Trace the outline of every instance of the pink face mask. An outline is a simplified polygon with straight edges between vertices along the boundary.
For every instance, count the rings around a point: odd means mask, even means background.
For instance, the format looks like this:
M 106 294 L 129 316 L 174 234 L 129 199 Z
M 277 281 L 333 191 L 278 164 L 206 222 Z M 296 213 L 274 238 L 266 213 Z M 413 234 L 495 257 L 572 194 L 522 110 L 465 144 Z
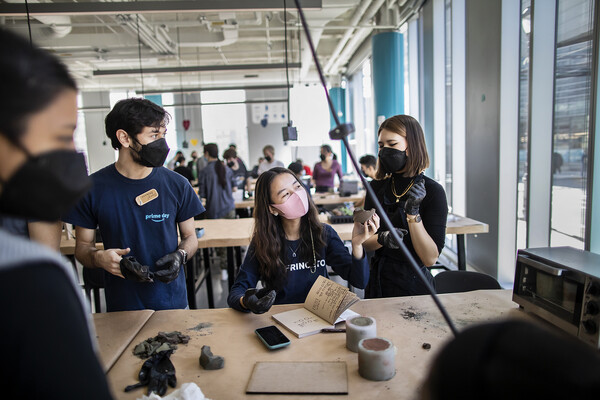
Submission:
M 308 202 L 307 194 L 305 188 L 301 188 L 290 195 L 288 199 L 284 203 L 280 204 L 272 204 L 273 207 L 279 211 L 284 218 L 289 219 L 294 219 L 299 218 L 303 216 L 307 213 L 309 207 Z

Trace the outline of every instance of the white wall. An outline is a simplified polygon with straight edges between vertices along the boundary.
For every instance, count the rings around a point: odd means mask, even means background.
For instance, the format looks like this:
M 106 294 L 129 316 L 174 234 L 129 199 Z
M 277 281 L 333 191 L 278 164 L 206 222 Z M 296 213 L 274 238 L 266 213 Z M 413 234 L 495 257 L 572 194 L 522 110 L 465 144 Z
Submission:
M 89 172 L 93 173 L 101 169 L 110 164 L 115 162 L 115 151 L 111 145 L 110 139 L 106 136 L 104 120 L 109 111 L 110 101 L 108 92 L 82 92 L 82 103 L 83 109 L 97 107 L 99 110 L 94 110 L 84 111 L 85 118 L 85 129 L 87 140 L 87 152 L 89 168 Z

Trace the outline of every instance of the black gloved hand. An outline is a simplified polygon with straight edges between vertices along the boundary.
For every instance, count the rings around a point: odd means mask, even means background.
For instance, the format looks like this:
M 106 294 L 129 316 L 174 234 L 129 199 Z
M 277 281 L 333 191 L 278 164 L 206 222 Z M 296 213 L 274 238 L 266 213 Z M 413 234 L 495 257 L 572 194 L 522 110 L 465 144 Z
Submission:
M 407 194 L 407 199 L 404 206 L 404 209 L 407 215 L 415 215 L 419 214 L 420 205 L 426 195 L 425 182 L 422 176 L 416 177 L 413 185 L 410 189 Z
M 149 269 L 149 267 L 141 264 L 133 257 L 129 256 L 130 257 L 123 257 L 120 262 L 120 269 L 122 274 L 126 279 L 139 282 L 153 282 L 153 273 Z
M 400 247 L 398 243 L 394 239 L 390 231 L 383 231 L 378 234 L 377 242 L 381 245 L 388 248 L 393 249 L 399 249 Z M 401 240 L 409 232 L 404 229 L 400 228 L 393 228 L 398 234 Z
M 154 277 L 164 283 L 168 283 L 176 279 L 179 273 L 181 266 L 183 263 L 183 256 L 180 251 L 176 251 L 166 255 L 161 258 L 155 263 L 156 271 L 154 274 Z
M 276 294 L 275 290 L 271 290 L 264 288 L 258 290 L 254 288 L 252 289 L 247 289 L 244 296 L 242 300 L 243 306 L 251 311 L 256 314 L 261 314 L 269 310 L 273 304 L 276 298 Z
M 148 386 L 148 396 L 153 392 L 162 397 L 166 392 L 167 388 L 167 384 L 174 388 L 176 384 L 175 368 L 170 359 L 170 356 L 173 352 L 173 350 L 159 352 L 144 362 L 138 376 L 140 382 L 136 384 L 127 386 L 123 391 L 128 392 L 134 389 L 144 386 Z

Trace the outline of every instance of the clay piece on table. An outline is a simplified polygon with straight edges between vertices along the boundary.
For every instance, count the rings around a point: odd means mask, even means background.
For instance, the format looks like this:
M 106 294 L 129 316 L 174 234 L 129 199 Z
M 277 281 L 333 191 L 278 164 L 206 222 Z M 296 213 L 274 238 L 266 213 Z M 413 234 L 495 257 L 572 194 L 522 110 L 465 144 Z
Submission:
M 365 210 L 360 208 L 356 208 L 353 213 L 353 218 L 354 222 L 358 222 L 362 224 L 369 220 L 374 214 L 375 213 L 375 209 L 373 208 L 369 210 Z
M 203 345 L 201 349 L 201 354 L 199 360 L 200 364 L 204 369 L 209 370 L 213 370 L 222 369 L 224 366 L 224 358 L 221 356 L 217 356 L 212 353 L 209 346 Z
M 177 349 L 177 343 L 187 344 L 191 338 L 189 336 L 185 335 L 178 331 L 174 331 L 172 332 L 159 332 L 157 336 L 149 338 L 135 346 L 133 353 L 140 358 L 145 359 L 161 351 L 168 350 L 173 350 Z

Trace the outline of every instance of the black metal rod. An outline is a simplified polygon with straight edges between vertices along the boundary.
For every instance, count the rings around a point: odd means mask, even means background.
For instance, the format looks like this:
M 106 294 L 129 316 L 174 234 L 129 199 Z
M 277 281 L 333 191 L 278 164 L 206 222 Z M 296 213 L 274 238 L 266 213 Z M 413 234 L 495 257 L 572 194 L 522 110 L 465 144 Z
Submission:
M 395 229 L 389 229 L 395 241 L 399 244 L 402 253 L 408 261 L 414 272 L 426 287 L 453 334 L 456 336 L 458 332 L 447 311 L 440 301 L 434 288 L 428 281 Z M 393 225 L 376 196 L 374 191 L 365 178 L 360 172 L 360 167 L 350 147 L 346 134 L 341 139 L 346 147 L 346 150 L 358 175 L 370 198 L 374 203 L 376 209 L 380 217 L 387 226 L 391 228 Z M 313 58 L 328 100 L 331 112 L 338 127 L 340 126 L 340 122 L 337 116 L 337 113 L 328 93 L 326 84 L 312 41 L 306 21 L 303 14 L 299 0 L 295 0 L 298 11 L 301 18 L 304 30 L 312 52 Z

